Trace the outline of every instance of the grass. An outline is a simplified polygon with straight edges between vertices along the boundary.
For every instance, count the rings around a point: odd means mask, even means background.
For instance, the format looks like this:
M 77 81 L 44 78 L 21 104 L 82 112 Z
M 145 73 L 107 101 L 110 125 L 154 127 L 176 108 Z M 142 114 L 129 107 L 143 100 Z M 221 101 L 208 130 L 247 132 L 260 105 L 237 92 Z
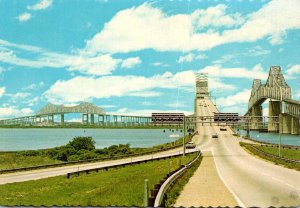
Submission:
M 260 150 L 273 155 L 278 156 L 278 147 L 265 147 L 263 146 L 246 143 L 240 142 L 240 145 L 249 151 L 253 154 L 258 156 L 262 158 L 272 162 L 276 164 L 282 165 L 288 168 L 293 169 L 300 171 L 300 164 L 294 163 L 290 163 L 283 160 L 277 158 L 273 158 L 265 155 L 259 152 L 254 148 L 253 149 L 254 146 Z M 283 149 L 282 147 L 281 152 L 282 157 L 294 160 L 300 160 L 300 152 L 299 150 L 284 148 Z
M 31 181 L 2 185 L 0 187 L 0 205 L 5 206 L 80 206 L 108 206 L 112 205 L 117 206 L 143 206 L 143 199 L 144 179 L 149 179 L 149 185 L 150 189 L 162 179 L 169 171 L 169 166 L 171 171 L 176 170 L 180 163 L 185 164 L 192 160 L 196 154 L 190 154 L 185 157 L 179 157 L 134 165 L 102 172 L 79 176 L 68 179 L 64 176 L 54 177 L 35 181 Z
M 165 197 L 164 202 L 164 207 L 171 207 L 176 203 L 176 199 L 178 198 L 184 187 L 188 182 L 191 177 L 192 177 L 194 173 L 200 165 L 202 160 L 202 156 L 197 160 L 176 182 L 173 186 L 169 188 Z
M 0 169 L 10 169 L 22 167 L 27 166 L 31 166 L 44 165 L 48 164 L 61 163 L 61 161 L 52 159 L 48 157 L 42 156 L 25 156 L 23 155 L 19 152 L 0 152 Z
M 281 155 L 282 157 L 295 160 L 300 160 L 300 150 L 284 148 L 281 147 L 281 151 L 280 149 Z M 278 156 L 278 151 L 279 153 L 278 147 L 273 147 L 259 146 L 255 146 L 259 149 L 270 154 Z

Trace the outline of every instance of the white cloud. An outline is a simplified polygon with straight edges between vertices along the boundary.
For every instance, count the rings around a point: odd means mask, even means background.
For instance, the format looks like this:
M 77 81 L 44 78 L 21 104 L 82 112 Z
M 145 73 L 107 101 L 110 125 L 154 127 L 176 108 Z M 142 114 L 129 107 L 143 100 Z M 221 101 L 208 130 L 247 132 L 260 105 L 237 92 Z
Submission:
M 263 116 L 268 116 L 269 114 L 269 108 L 267 107 L 265 107 L 261 110 L 263 110 Z
M 34 46 L 21 44 L 17 44 L 9 42 L 5 40 L 0 39 L 0 46 L 9 47 L 15 48 L 28 51 L 33 52 L 41 52 L 42 50 L 41 48 Z
M 185 104 L 186 103 L 180 102 L 174 101 L 176 102 L 166 104 L 165 106 L 173 108 L 177 108 L 175 109 L 179 108 L 188 106 Z
M 262 64 L 257 64 L 250 70 L 249 70 L 245 68 L 223 68 L 219 65 L 216 65 L 208 66 L 204 68 L 199 70 L 198 72 L 203 73 L 209 73 L 207 74 L 211 77 L 215 77 L 234 78 L 241 78 L 254 79 L 254 78 L 266 80 L 268 76 L 268 72 L 264 70 L 263 69 L 261 65 Z
M 182 56 L 181 55 L 177 61 L 177 63 L 191 62 L 195 60 L 207 59 L 208 57 L 204 54 L 202 54 L 196 55 L 192 53 L 188 53 L 188 54 Z
M 141 105 L 146 106 L 151 106 L 155 105 L 153 102 L 145 101 L 141 103 Z
M 211 7 L 205 10 L 198 10 L 192 14 L 195 16 L 195 19 L 197 26 L 201 28 L 206 27 L 229 27 L 241 25 L 244 21 L 244 20 L 239 13 L 230 14 L 226 14 L 226 12 L 227 6 L 222 4 L 221 4 L 214 7 Z
M 49 52 L 43 50 L 39 48 L 33 46 L 23 45 L 19 45 L 0 40 L 0 45 L 2 44 L 8 47 L 12 47 L 21 49 L 32 52 L 38 52 L 38 59 L 27 59 L 18 57 L 14 51 L 8 48 L 0 48 L 0 62 L 21 66 L 36 68 L 42 68 L 46 67 L 53 68 L 65 68 L 70 71 L 78 71 L 84 74 L 101 75 L 111 74 L 123 61 L 125 67 L 132 67 L 140 62 L 141 62 L 138 57 L 130 58 L 124 60 L 120 59 L 115 59 L 109 54 L 97 54 L 92 56 L 88 54 L 80 53 L 69 55 L 59 53 Z
M 26 98 L 27 98 L 32 94 L 25 92 L 17 92 L 19 93 L 11 94 L 7 94 L 7 96 L 11 97 L 11 102 L 16 103 L 21 101 L 25 99 Z
M 165 64 L 161 62 L 156 62 L 151 64 L 152 66 L 156 66 L 169 67 L 169 65 L 167 64 Z
M 178 63 L 191 62 L 194 60 L 195 56 L 193 53 L 189 53 L 189 54 L 182 56 L 181 55 L 177 61 Z
M 0 117 L 1 119 L 10 118 L 25 116 L 31 115 L 33 114 L 33 110 L 29 108 L 24 108 L 18 109 L 17 107 L 11 106 L 13 107 L 0 107 Z
M 151 48 L 158 51 L 178 51 L 207 50 L 223 44 L 235 42 L 253 42 L 264 38 L 268 38 L 271 44 L 280 44 L 283 40 L 287 31 L 300 28 L 300 12 L 300 1 L 296 0 L 277 0 L 268 2 L 260 9 L 243 17 L 235 13 L 233 14 L 227 13 L 227 7 L 222 4 L 202 10 L 197 10 L 190 14 L 183 14 L 169 15 L 147 3 L 118 12 L 109 22 L 105 24 L 103 30 L 96 34 L 92 39 L 88 40 L 84 51 L 93 54 L 100 52 L 114 53 L 136 51 Z M 210 25 L 212 28 L 222 26 L 226 28 L 223 31 L 211 29 L 205 30 L 202 28 Z
M 53 1 L 51 0 L 42 0 L 36 4 L 31 6 L 27 6 L 27 9 L 32 10 L 42 10 L 46 9 L 52 5 Z
M 21 22 L 25 22 L 31 19 L 31 14 L 26 12 L 18 16 L 18 20 Z
M 5 87 L 0 87 L 0 98 L 4 95 L 5 91 Z
M 225 97 L 217 98 L 217 104 L 223 107 L 236 106 L 243 104 L 247 104 L 250 97 L 251 92 L 252 91 L 248 89 L 244 89 L 244 90 L 233 95 L 232 95 Z
M 270 51 L 262 48 L 262 47 L 258 45 L 251 48 L 248 48 L 246 53 L 244 53 L 244 55 L 253 56 L 255 56 L 266 55 L 270 53 Z
M 132 96 L 147 97 L 160 96 L 162 92 L 158 92 L 154 89 L 178 89 L 189 90 L 194 89 L 195 79 L 193 71 L 184 71 L 173 74 L 169 72 L 159 75 L 155 75 L 151 77 L 135 76 L 106 76 L 98 78 L 90 77 L 83 77 L 81 76 L 75 77 L 69 80 L 59 80 L 53 85 L 50 88 L 44 95 L 49 102 L 56 103 L 76 102 L 89 100 L 93 98 L 104 98 L 126 96 Z M 210 89 L 234 89 L 234 86 L 228 84 L 224 84 L 219 78 L 212 78 L 209 80 L 210 84 Z M 80 91 L 74 90 L 72 89 L 80 89 Z
M 128 96 L 144 97 L 158 97 L 162 95 L 162 93 L 153 91 L 144 91 L 142 92 L 133 92 L 128 94 Z
M 196 60 L 201 60 L 209 58 L 204 54 L 200 54 L 195 57 Z
M 236 56 L 232 54 L 227 54 L 225 55 L 224 55 L 219 59 L 212 62 L 214 64 L 222 64 L 227 62 L 231 60 Z
M 295 94 L 296 99 L 300 99 L 300 90 L 298 90 Z
M 289 67 L 286 71 L 285 76 L 286 79 L 299 79 L 300 75 L 300 64 L 296 64 L 298 65 L 293 65 Z
M 123 60 L 123 61 L 121 65 L 121 68 L 132 68 L 137 65 L 141 64 L 142 62 L 139 57 L 132 57 L 134 58 L 130 58 Z
M 35 90 L 39 88 L 39 87 L 43 87 L 45 85 L 43 81 L 42 81 L 38 83 L 34 83 L 27 86 L 21 89 L 24 90 Z

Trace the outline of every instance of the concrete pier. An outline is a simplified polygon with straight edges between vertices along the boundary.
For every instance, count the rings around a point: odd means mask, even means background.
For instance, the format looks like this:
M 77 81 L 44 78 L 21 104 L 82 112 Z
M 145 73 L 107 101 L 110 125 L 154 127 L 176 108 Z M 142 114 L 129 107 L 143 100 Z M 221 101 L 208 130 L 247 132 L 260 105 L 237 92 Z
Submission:
M 278 126 L 279 128 L 278 122 L 279 122 L 277 118 L 274 118 L 274 116 L 278 116 L 277 117 L 281 114 L 281 102 L 279 101 L 269 101 L 269 114 L 268 131 L 271 132 L 275 132 L 279 131 Z
M 61 114 L 61 125 L 64 125 L 64 114 Z
M 251 124 L 250 126 L 251 130 L 258 130 L 262 128 L 261 126 L 262 124 L 262 114 L 263 116 L 262 110 L 262 106 L 260 105 L 255 105 L 257 106 L 253 106 L 251 110 L 251 116 L 253 116 L 253 118 L 251 120 Z
M 280 133 L 286 134 L 290 134 L 291 132 L 291 125 L 292 117 L 288 115 L 284 114 L 280 114 L 279 116 L 279 120 L 280 124 L 279 127 L 280 127 L 279 129 Z
M 299 135 L 299 118 L 293 117 L 291 119 L 291 134 L 295 135 Z

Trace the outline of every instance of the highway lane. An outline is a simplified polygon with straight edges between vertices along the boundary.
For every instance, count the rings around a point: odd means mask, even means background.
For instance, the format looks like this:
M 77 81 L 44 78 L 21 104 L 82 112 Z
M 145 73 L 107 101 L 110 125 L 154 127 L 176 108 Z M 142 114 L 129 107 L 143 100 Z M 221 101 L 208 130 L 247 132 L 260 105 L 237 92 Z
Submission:
M 199 146 L 202 151 L 210 150 L 211 151 L 220 176 L 228 188 L 236 198 L 239 203 L 239 205 L 248 207 L 251 206 L 265 207 L 270 206 L 296 206 L 300 205 L 300 172 L 279 166 L 273 164 L 255 157 L 242 149 L 238 143 L 238 139 L 232 136 L 232 132 L 228 127 L 226 131 L 220 131 L 218 126 L 210 126 L 206 124 L 202 128 L 199 124 L 198 127 L 199 135 L 205 128 L 206 141 L 199 141 Z M 205 102 L 208 107 L 200 106 L 197 109 L 197 114 L 202 115 L 211 116 L 213 111 L 217 112 L 217 109 L 215 108 L 210 100 L 206 99 Z M 216 131 L 219 135 L 219 139 L 211 138 L 211 137 Z M 198 101 L 199 103 L 204 101 Z
M 128 163 L 132 161 L 139 161 L 151 158 L 155 158 L 172 155 L 177 154 L 182 154 L 182 148 L 177 148 L 175 149 L 149 155 L 139 156 L 138 157 L 126 158 L 118 160 L 98 162 L 94 163 L 90 163 L 74 165 L 60 167 L 43 169 L 29 171 L 25 171 L 5 174 L 0 174 L 0 184 L 3 184 L 19 182 L 31 180 L 35 180 L 62 175 L 64 175 L 70 172 L 74 172 L 80 170 L 85 170 L 95 168 L 113 166 L 111 165 L 123 164 Z M 194 150 L 187 150 L 187 152 L 192 151 Z

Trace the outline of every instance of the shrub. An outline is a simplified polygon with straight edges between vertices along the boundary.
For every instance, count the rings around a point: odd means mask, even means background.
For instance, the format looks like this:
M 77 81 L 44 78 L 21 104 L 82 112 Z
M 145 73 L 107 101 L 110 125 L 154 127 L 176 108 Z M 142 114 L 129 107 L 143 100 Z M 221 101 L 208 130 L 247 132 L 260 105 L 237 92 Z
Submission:
M 71 146 L 74 147 L 75 150 L 78 151 L 82 149 L 88 150 L 92 150 L 95 149 L 95 141 L 91 138 L 93 137 L 76 137 L 71 141 L 69 142 L 67 146 Z
M 40 152 L 35 150 L 27 150 L 29 151 L 25 151 L 20 154 L 23 156 L 36 156 L 40 155 Z

